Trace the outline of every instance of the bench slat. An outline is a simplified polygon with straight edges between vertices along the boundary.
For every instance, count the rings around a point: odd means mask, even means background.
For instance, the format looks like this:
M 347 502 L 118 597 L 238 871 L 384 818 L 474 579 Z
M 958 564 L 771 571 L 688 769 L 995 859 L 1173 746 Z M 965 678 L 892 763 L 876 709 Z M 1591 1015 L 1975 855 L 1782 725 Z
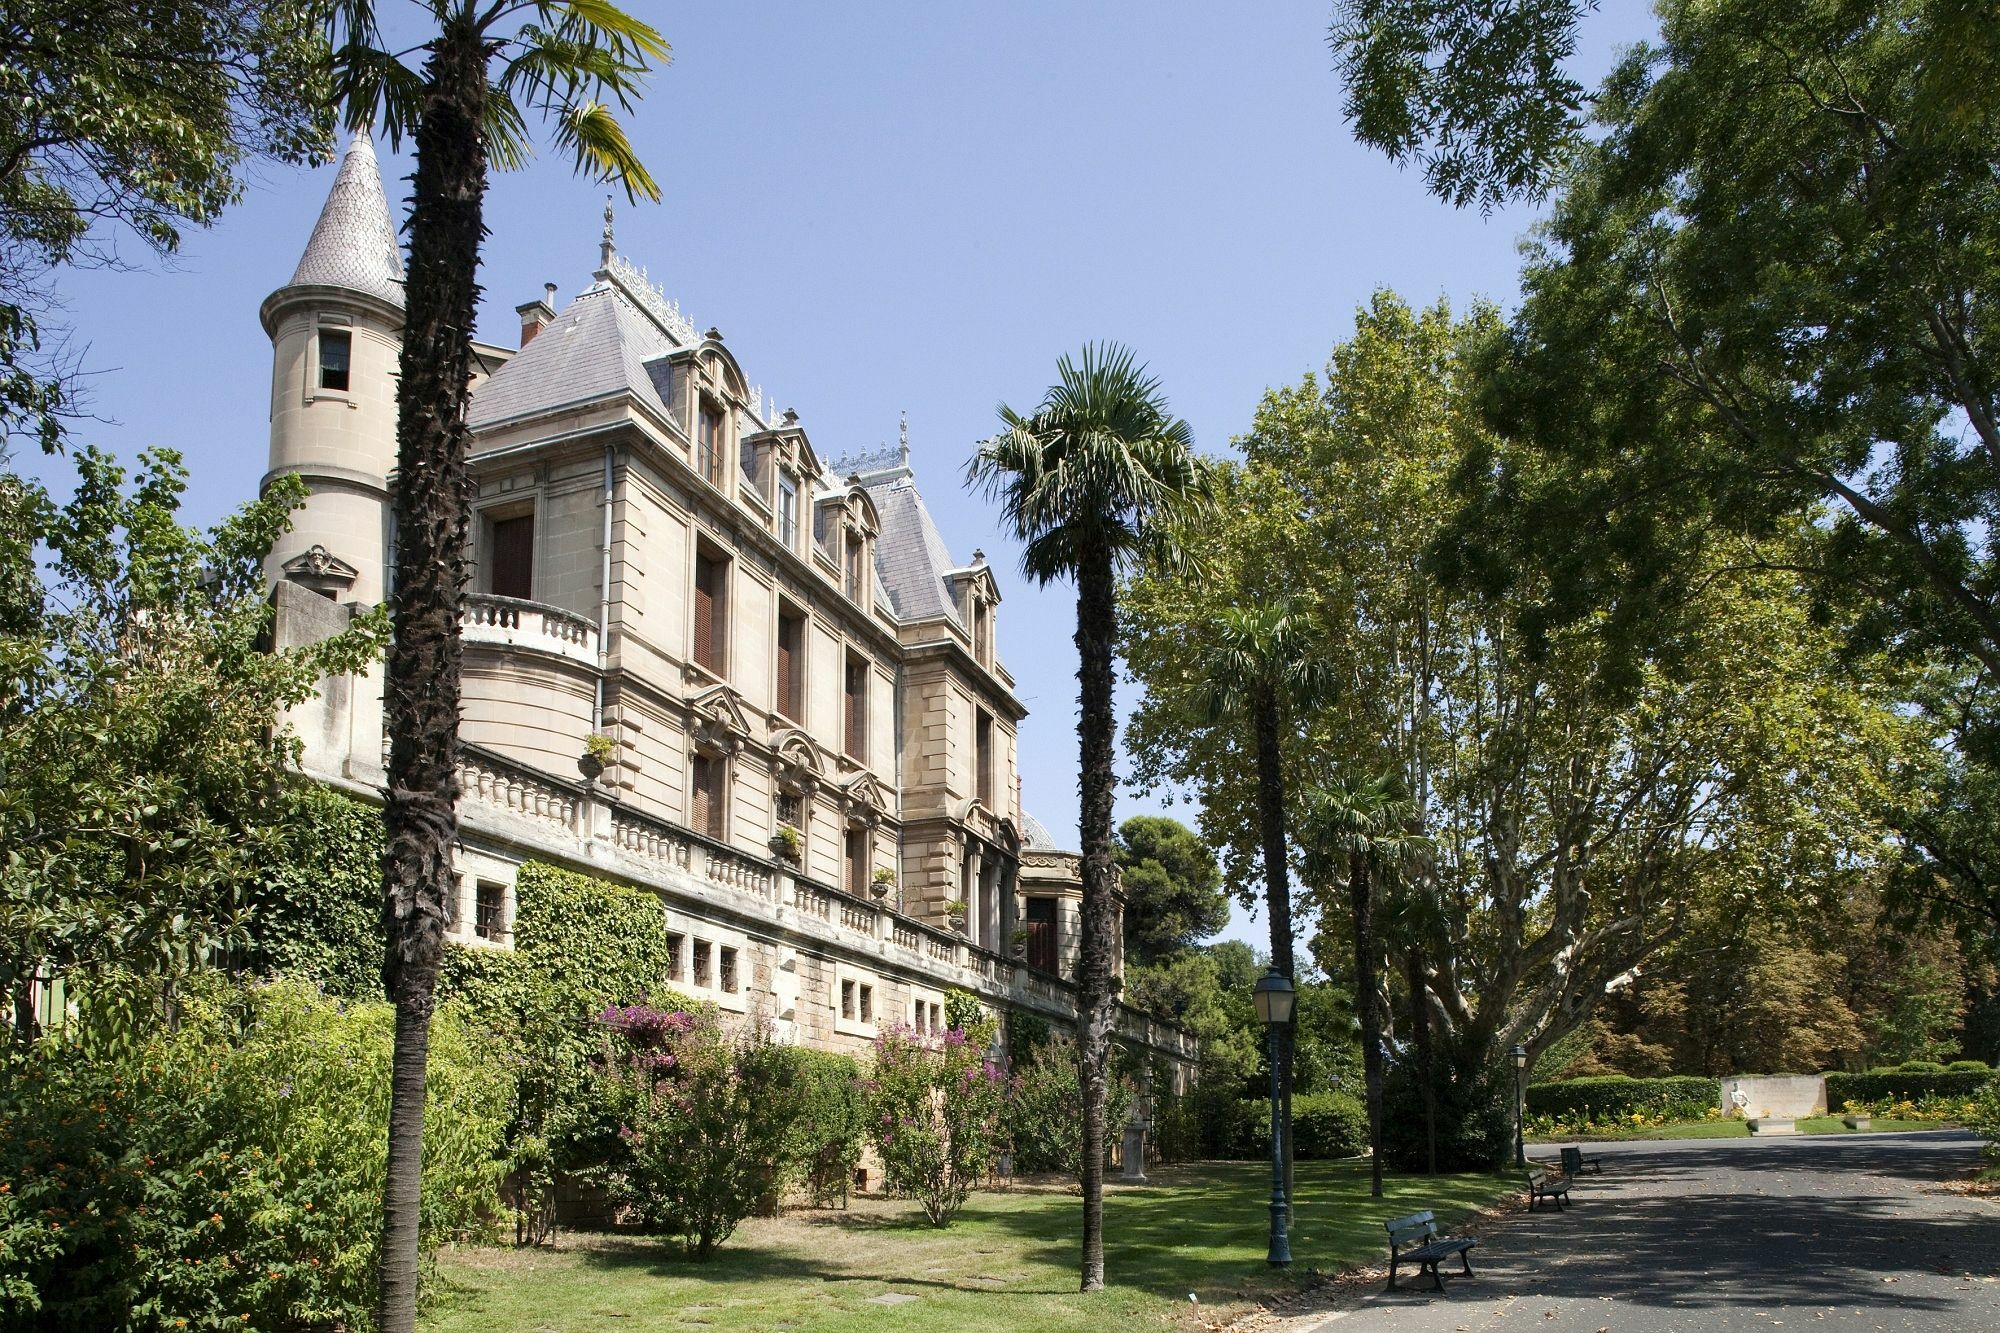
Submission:
M 1422 1211 L 1385 1222 L 1385 1228 L 1393 1231 L 1432 1224 L 1435 1219 L 1433 1211 Z

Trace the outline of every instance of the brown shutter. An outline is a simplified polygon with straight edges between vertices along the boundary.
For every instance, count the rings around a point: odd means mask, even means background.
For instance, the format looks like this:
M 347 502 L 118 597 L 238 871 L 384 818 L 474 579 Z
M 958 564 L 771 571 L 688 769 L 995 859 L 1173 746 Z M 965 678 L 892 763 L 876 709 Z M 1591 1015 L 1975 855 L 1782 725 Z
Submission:
M 864 668 L 861 663 L 851 659 L 847 662 L 844 676 L 845 708 L 845 750 L 850 757 L 861 759 L 863 755 L 863 738 L 865 685 Z
M 491 528 L 491 560 L 490 592 L 497 595 L 523 599 L 532 598 L 533 535 L 534 522 L 532 513 L 494 521 Z
M 709 832 L 712 813 L 709 772 L 715 761 L 699 755 L 693 760 L 691 804 L 689 823 L 691 827 L 705 834 Z
M 698 552 L 695 563 L 694 598 L 694 660 L 710 670 L 720 670 L 721 649 L 722 563 Z
M 796 653 L 800 622 L 797 617 L 781 614 L 779 622 L 777 660 L 777 709 L 795 721 L 799 720 L 794 694 L 796 681 Z

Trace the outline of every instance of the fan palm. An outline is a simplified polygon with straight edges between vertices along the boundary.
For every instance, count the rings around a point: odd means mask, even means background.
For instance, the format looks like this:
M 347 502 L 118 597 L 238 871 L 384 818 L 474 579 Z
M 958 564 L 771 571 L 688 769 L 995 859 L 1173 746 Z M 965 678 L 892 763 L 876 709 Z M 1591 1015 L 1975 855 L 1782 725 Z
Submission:
M 459 604 L 469 517 L 465 424 L 488 167 L 515 168 L 531 154 L 527 116 L 543 116 L 586 176 L 623 183 L 629 197 L 658 198 L 656 183 L 637 159 L 606 97 L 628 111 L 652 60 L 667 59 L 667 45 L 655 30 L 605 0 L 416 0 L 426 37 L 402 51 L 385 41 L 374 0 L 332 0 L 327 17 L 336 101 L 350 129 L 413 139 L 416 165 L 407 231 L 409 253 L 398 389 L 398 463 L 394 510 L 399 551 L 384 702 L 390 742 L 382 865 L 388 941 L 382 979 L 397 1012 L 377 1319 L 383 1333 L 406 1333 L 414 1327 L 419 1250 L 420 1169 L 428 1036 L 445 925 L 444 896 L 452 878 L 460 685 Z
M 1356 782 L 1319 788 L 1306 792 L 1302 834 L 1306 875 L 1317 885 L 1346 884 L 1353 924 L 1355 1005 L 1362 1038 L 1366 1105 L 1372 1156 L 1372 1195 L 1382 1195 L 1383 1064 L 1381 992 L 1377 966 L 1379 949 L 1374 914 L 1377 887 L 1422 847 L 1422 840 L 1408 831 L 1414 809 L 1391 776 L 1383 775 Z
M 1076 583 L 1080 698 L 1080 826 L 1082 849 L 1082 933 L 1076 974 L 1079 1078 L 1084 1090 L 1082 1291 L 1101 1290 L 1104 1280 L 1102 1209 L 1110 1040 L 1115 1016 L 1112 810 L 1116 784 L 1113 661 L 1117 631 L 1116 578 L 1144 559 L 1173 564 L 1185 556 L 1174 538 L 1180 519 L 1211 502 L 1209 467 L 1192 450 L 1191 429 L 1171 412 L 1158 381 L 1122 346 L 1086 345 L 1077 361 L 1065 356 L 1058 362 L 1058 380 L 1031 414 L 1000 407 L 1003 432 L 983 444 L 967 468 L 970 481 L 1001 502 L 1004 521 L 1023 544 L 1022 570 L 1040 584 L 1068 577 Z
M 1292 910 L 1289 878 L 1283 740 L 1297 717 L 1332 697 L 1336 678 L 1324 655 L 1325 640 L 1318 622 L 1288 601 L 1225 608 L 1212 622 L 1204 665 L 1203 706 L 1212 727 L 1238 722 L 1248 726 L 1254 749 L 1261 856 L 1264 871 L 1272 966 L 1289 979 L 1295 976 Z M 1292 1199 L 1291 1099 L 1295 1032 L 1289 1024 L 1278 1035 L 1277 1061 L 1286 1197 Z

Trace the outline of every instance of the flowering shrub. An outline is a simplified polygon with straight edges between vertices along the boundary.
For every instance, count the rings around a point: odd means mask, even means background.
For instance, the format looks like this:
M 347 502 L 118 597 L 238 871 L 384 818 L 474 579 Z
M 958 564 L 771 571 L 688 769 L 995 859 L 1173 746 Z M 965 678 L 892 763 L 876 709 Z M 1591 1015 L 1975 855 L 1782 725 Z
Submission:
M 868 1081 L 870 1130 L 890 1189 L 919 1200 L 932 1226 L 947 1227 L 992 1157 L 1010 1087 L 1004 1072 L 984 1055 L 994 1033 L 989 1022 L 977 1022 L 969 1029 L 952 1027 L 933 1040 L 905 1027 L 892 1027 L 876 1039 L 873 1075 Z
M 614 1197 L 644 1227 L 680 1237 L 692 1257 L 704 1261 L 763 1200 L 774 1199 L 780 1185 L 785 1136 L 795 1114 L 787 1052 L 772 1045 L 761 1028 L 753 1027 L 733 1041 L 724 1035 L 712 1008 L 664 1010 L 640 1004 L 607 1007 L 598 1018 L 605 1037 L 600 1069 L 607 1100 L 617 1118 L 619 1146 L 603 1176 Z
M 0 1327 L 50 1329 L 363 1328 L 369 1325 L 380 1224 L 394 1013 L 386 1003 L 336 1005 L 297 981 L 242 989 L 211 981 L 185 998 L 178 1031 L 153 1034 L 124 1052 L 88 1052 L 55 1043 L 36 1049 L 0 1088 Z M 432 1024 L 423 1172 L 423 1242 L 426 1252 L 456 1235 L 481 1233 L 492 1210 L 506 1095 L 505 1079 L 456 1008 L 445 1006 Z
M 1082 1101 L 1075 1043 L 1067 1037 L 1051 1036 L 1035 1048 L 1026 1060 L 1017 1063 L 1004 1123 L 1012 1146 L 1016 1172 L 1057 1172 L 1080 1182 L 1083 1168 Z M 1114 1073 L 1109 1080 L 1105 1118 L 1107 1143 L 1122 1137 L 1133 1095 L 1129 1083 Z

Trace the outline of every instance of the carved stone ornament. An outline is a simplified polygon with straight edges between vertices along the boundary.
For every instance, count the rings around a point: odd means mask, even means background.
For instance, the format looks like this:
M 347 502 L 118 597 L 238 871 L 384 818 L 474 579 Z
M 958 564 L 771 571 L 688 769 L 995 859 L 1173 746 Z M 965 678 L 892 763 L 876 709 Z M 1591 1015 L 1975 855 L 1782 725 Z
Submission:
M 359 572 L 357 568 L 329 552 L 323 545 L 316 544 L 286 562 L 282 567 L 288 579 L 312 590 L 330 596 L 346 590 L 357 580 Z

